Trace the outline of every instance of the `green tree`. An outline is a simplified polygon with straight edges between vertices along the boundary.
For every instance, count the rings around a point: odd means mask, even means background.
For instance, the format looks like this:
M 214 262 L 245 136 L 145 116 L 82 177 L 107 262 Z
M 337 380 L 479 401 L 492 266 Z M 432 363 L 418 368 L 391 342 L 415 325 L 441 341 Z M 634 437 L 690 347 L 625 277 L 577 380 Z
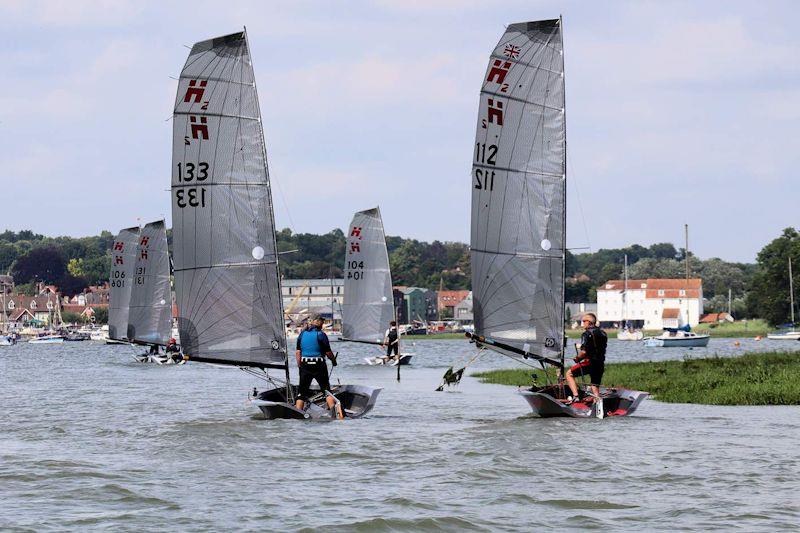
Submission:
M 757 257 L 758 270 L 754 274 L 749 286 L 747 298 L 747 310 L 753 316 L 757 316 L 765 319 L 773 326 L 788 322 L 791 314 L 789 289 L 788 262 L 790 257 L 793 265 L 794 284 L 796 288 L 800 279 L 797 271 L 800 266 L 800 235 L 795 228 L 785 228 L 782 235 L 765 246 L 759 253 Z M 799 318 L 795 307 L 795 319 Z
M 82 277 L 85 275 L 84 266 L 84 262 L 83 258 L 73 258 L 68 261 L 67 267 L 68 273 L 76 277 Z
M 66 264 L 63 256 L 57 247 L 53 245 L 48 245 L 32 249 L 31 251 L 17 259 L 12 266 L 11 272 L 14 278 L 17 283 L 25 283 L 33 281 L 43 281 L 49 284 L 58 283 L 64 275 L 66 271 Z
M 105 307 L 93 307 L 94 312 L 95 322 L 97 324 L 107 324 L 108 320 L 108 309 Z

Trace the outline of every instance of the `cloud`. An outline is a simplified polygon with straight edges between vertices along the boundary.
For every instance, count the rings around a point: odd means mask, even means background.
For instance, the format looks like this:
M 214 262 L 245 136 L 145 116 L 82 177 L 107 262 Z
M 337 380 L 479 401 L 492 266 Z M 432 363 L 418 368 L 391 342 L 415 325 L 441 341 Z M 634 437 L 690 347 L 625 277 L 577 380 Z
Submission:
M 0 11 L 7 24 L 16 21 L 31 25 L 58 28 L 90 27 L 100 25 L 121 25 L 127 23 L 144 10 L 144 3 L 126 0 L 84 0 L 56 1 L 41 0 L 37 1 L 12 1 L 6 0 L 0 3 Z

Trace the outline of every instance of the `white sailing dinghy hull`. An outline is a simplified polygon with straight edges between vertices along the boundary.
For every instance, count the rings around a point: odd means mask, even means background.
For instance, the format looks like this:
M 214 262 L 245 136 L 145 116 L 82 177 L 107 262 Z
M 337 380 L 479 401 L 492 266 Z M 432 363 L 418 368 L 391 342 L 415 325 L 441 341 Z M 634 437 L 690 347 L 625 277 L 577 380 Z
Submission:
M 251 399 L 251 404 L 260 409 L 266 419 L 331 419 L 336 418 L 326 406 L 326 396 L 318 390 L 311 392 L 316 392 L 305 410 L 300 410 L 294 405 L 285 401 L 285 389 L 279 388 L 261 392 Z M 361 418 L 372 410 L 382 389 L 356 385 L 340 385 L 331 387 L 333 395 L 341 404 L 345 418 Z M 293 386 L 294 395 L 297 395 L 297 388 Z
M 413 357 L 413 354 L 401 354 L 399 360 L 395 358 L 392 358 L 388 360 L 381 357 L 368 358 L 364 358 L 364 361 L 368 364 L 372 366 L 395 366 L 399 365 L 404 366 L 409 365 Z

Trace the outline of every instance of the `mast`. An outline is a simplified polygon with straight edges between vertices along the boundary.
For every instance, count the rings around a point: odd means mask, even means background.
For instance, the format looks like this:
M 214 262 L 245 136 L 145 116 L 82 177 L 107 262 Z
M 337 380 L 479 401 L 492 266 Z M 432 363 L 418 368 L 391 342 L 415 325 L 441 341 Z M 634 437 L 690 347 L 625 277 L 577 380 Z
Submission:
M 795 320 L 794 309 L 794 301 L 793 280 L 792 261 L 790 256 L 788 260 L 789 280 L 790 304 L 790 312 L 792 327 L 794 327 Z
M 266 189 L 269 206 L 269 214 L 272 224 L 272 243 L 275 254 L 275 263 L 278 274 L 278 292 L 279 296 L 278 300 L 280 321 L 280 326 L 285 356 L 285 365 L 286 393 L 287 401 L 293 401 L 293 395 L 290 381 L 289 360 L 289 348 L 287 344 L 283 300 L 282 293 L 280 289 L 280 270 L 279 257 L 276 232 L 275 233 L 274 210 L 269 177 L 265 137 L 259 99 L 257 95 L 257 87 L 255 75 L 253 75 L 253 88 L 255 95 L 255 105 L 260 127 L 260 133 L 259 137 L 264 165 L 267 175 L 267 181 L 268 185 Z M 252 55 L 249 54 L 250 48 L 247 36 L 246 26 L 243 26 L 243 31 L 246 48 L 248 52 L 251 67 L 254 70 Z
M 561 63 L 562 93 L 561 111 L 563 118 L 563 149 L 562 168 L 563 180 L 562 191 L 563 205 L 562 228 L 563 241 L 561 259 L 562 263 L 561 280 L 561 303 L 560 301 L 562 339 L 560 339 L 560 351 L 561 373 L 563 376 L 565 369 L 566 332 L 564 332 L 565 312 L 566 271 L 567 209 L 567 146 L 566 123 L 566 110 L 565 67 L 563 37 L 563 18 L 560 14 L 559 19 L 559 32 Z
M 625 321 L 626 321 L 627 309 L 626 305 L 627 303 L 626 297 L 627 293 L 628 271 L 627 270 L 628 266 L 627 257 L 627 253 L 624 256 L 624 284 L 622 301 L 623 305 L 623 314 L 621 322 L 624 328 L 626 326 Z
M 689 259 L 688 231 L 688 224 L 685 224 L 685 259 L 686 281 L 685 285 L 686 287 L 686 299 L 687 313 L 687 326 L 690 322 L 689 299 Z

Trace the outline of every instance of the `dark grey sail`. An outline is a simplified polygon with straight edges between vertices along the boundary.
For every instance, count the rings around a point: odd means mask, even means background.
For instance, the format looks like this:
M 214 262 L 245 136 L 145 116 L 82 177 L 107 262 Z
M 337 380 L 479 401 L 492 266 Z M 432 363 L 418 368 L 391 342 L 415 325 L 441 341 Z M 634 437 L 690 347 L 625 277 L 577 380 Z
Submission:
M 344 280 L 343 324 L 342 329 L 343 340 L 347 340 L 372 343 L 381 343 L 390 321 L 394 320 L 394 304 L 392 294 L 392 282 L 383 223 L 378 207 L 358 212 L 354 216 L 349 229 L 346 245 Z
M 471 251 L 475 333 L 510 347 L 517 352 L 552 357 L 562 353 L 564 313 L 563 274 L 565 251 L 565 214 L 566 152 L 563 51 L 560 19 L 511 24 L 491 55 L 481 91 L 476 139 L 473 149 Z
M 250 366 L 287 368 L 286 343 L 277 262 L 273 209 L 262 126 L 250 53 L 244 31 L 194 44 L 181 74 L 174 111 L 172 194 L 174 274 L 181 344 L 185 355 L 192 360 Z
M 131 291 L 127 337 L 136 343 L 155 344 L 165 346 L 169 341 L 172 323 L 172 305 L 170 281 L 170 267 L 165 224 L 163 220 L 146 224 L 141 230 L 138 241 Z
M 115 340 L 131 340 L 127 336 L 129 316 L 129 307 L 131 295 L 132 279 L 134 271 L 136 248 L 140 231 L 139 227 L 131 227 L 120 231 L 112 246 L 112 260 L 110 276 L 109 307 L 108 323 L 109 327 L 109 338 Z

